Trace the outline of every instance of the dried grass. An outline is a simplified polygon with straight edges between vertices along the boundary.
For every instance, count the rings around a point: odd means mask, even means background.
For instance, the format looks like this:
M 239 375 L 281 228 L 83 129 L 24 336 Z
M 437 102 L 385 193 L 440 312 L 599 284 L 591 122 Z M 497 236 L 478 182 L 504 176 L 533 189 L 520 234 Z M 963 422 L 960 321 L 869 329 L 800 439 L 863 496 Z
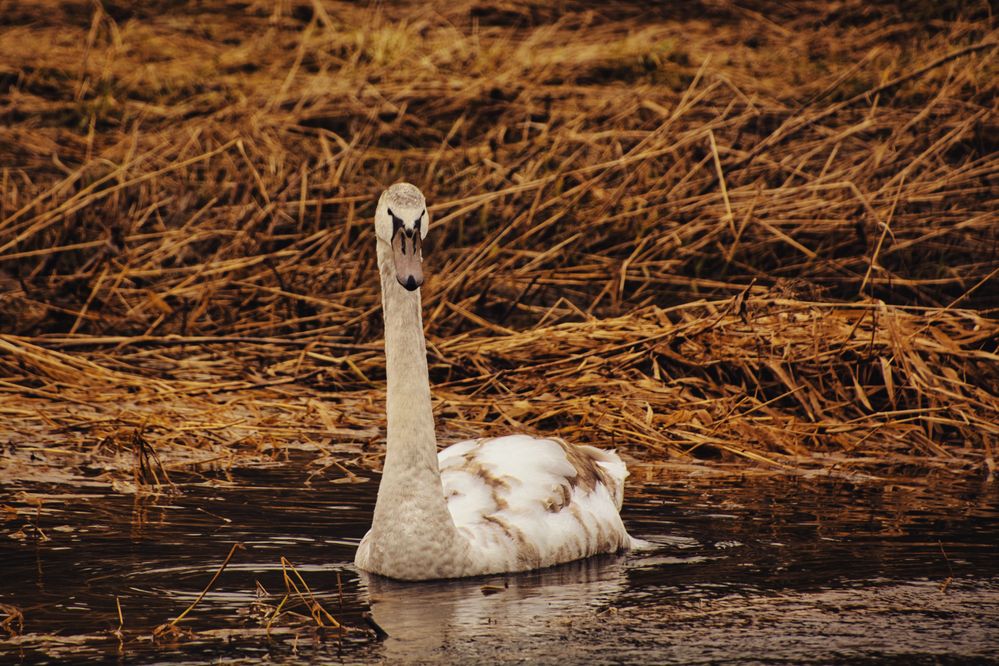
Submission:
M 994 471 L 999 416 L 996 153 L 997 32 L 985 9 L 946 3 L 838 3 L 697 3 L 686 8 L 570 3 L 561 14 L 544 3 L 483 1 L 368 7 L 332 2 L 237 3 L 221 1 L 134 9 L 129 3 L 7 2 L 0 37 L 0 187 L 0 421 L 8 451 L 80 456 L 110 469 L 133 471 L 133 485 L 166 483 L 170 468 L 231 465 L 236 458 L 310 447 L 337 454 L 348 482 L 352 466 L 380 465 L 384 372 L 370 219 L 378 190 L 399 178 L 415 182 L 428 194 L 434 219 L 424 298 L 436 407 L 444 439 L 516 428 L 620 448 L 646 463 L 730 458 L 782 469 Z

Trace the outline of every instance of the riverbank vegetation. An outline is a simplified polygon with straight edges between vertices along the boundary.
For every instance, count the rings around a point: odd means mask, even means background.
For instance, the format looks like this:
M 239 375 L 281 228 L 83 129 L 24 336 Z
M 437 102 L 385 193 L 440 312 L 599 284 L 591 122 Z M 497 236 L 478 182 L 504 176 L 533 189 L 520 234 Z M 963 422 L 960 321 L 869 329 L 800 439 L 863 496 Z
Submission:
M 639 477 L 686 466 L 868 475 L 993 474 L 999 430 L 997 132 L 997 34 L 988 3 L 702 2 L 675 4 L 495 1 L 363 4 L 294 0 L 274 2 L 17 2 L 0 2 L 0 461 L 12 475 L 51 474 L 67 465 L 82 466 L 126 491 L 168 482 L 171 471 L 210 469 L 312 450 L 344 482 L 379 466 L 383 449 L 384 369 L 371 216 L 380 190 L 398 179 L 418 184 L 432 206 L 423 301 L 440 441 L 518 430 L 620 448 Z

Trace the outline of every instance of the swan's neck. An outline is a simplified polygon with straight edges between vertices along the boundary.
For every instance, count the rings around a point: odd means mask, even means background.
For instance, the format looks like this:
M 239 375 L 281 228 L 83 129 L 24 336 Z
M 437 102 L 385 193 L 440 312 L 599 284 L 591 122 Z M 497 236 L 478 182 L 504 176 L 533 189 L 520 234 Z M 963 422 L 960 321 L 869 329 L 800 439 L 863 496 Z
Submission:
M 438 463 L 421 308 L 420 290 L 409 292 L 397 282 L 390 248 L 386 243 L 378 242 L 378 260 L 381 279 L 384 320 L 387 381 L 387 451 L 371 530 L 379 534 L 379 540 L 393 549 L 425 549 L 425 542 L 454 542 L 457 532 L 444 499 Z

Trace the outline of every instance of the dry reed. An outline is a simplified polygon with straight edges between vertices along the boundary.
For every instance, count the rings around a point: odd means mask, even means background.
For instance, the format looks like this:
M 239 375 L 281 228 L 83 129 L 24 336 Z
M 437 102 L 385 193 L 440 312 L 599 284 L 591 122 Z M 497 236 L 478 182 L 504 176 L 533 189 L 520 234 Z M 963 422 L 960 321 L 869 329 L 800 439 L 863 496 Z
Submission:
M 960 3 L 714 3 L 640 9 L 624 3 L 569 3 L 561 10 L 521 0 L 366 6 L 318 0 L 244 3 L 222 0 L 135 9 L 131 3 L 7 2 L 0 34 L 0 332 L 0 425 L 7 461 L 26 453 L 89 460 L 135 474 L 113 476 L 121 489 L 168 482 L 170 468 L 215 466 L 303 447 L 335 454 L 345 481 L 380 462 L 384 375 L 371 217 L 378 190 L 403 178 L 427 192 L 434 219 L 423 294 L 435 397 L 443 439 L 518 429 L 617 447 L 650 465 L 703 458 L 748 461 L 782 470 L 821 469 L 994 472 L 999 418 L 997 298 L 997 32 L 986 8 Z

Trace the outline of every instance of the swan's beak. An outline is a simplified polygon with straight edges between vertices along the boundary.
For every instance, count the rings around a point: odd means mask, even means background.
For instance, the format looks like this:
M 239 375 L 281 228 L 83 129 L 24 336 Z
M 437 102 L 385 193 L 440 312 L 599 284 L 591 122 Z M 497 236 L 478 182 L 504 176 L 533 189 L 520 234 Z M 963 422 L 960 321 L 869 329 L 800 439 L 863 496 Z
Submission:
M 398 282 L 409 291 L 414 291 L 423 284 L 422 261 L 422 243 L 421 236 L 418 230 L 407 230 L 402 227 L 398 227 L 393 235 L 392 246 L 395 269 Z

